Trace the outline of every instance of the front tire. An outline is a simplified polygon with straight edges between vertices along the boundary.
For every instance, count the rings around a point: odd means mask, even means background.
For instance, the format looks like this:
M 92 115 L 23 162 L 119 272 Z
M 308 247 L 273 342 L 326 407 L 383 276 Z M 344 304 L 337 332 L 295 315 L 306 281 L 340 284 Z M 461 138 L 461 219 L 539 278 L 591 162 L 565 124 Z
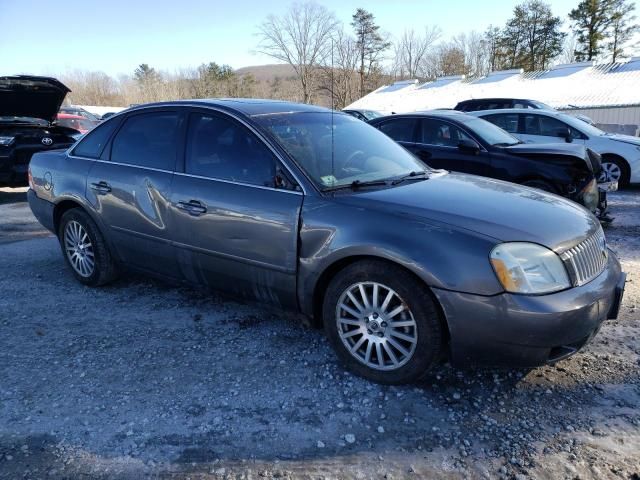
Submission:
M 606 156 L 601 161 L 602 168 L 599 179 L 602 182 L 617 181 L 620 189 L 625 188 L 630 184 L 630 172 L 629 167 L 625 161 L 619 158 Z
M 323 304 L 323 318 L 325 331 L 336 353 L 345 366 L 355 374 L 378 383 L 389 384 L 403 384 L 419 380 L 441 357 L 444 344 L 444 332 L 435 303 L 425 285 L 404 269 L 384 261 L 368 260 L 357 262 L 348 266 L 334 277 L 327 288 Z
M 117 277 L 117 268 L 104 239 L 96 224 L 87 213 L 78 208 L 73 208 L 62 215 L 58 230 L 58 236 L 64 258 L 76 279 L 82 284 L 90 286 L 99 286 L 108 283 Z

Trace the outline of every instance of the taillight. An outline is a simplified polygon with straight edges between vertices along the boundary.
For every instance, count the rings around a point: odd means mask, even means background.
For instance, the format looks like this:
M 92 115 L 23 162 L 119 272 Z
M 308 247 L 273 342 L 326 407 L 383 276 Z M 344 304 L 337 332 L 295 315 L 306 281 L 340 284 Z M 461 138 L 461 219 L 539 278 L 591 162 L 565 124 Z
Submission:
M 35 190 L 35 187 L 32 174 L 31 168 L 29 166 L 28 171 L 28 181 L 29 187 L 33 190 Z

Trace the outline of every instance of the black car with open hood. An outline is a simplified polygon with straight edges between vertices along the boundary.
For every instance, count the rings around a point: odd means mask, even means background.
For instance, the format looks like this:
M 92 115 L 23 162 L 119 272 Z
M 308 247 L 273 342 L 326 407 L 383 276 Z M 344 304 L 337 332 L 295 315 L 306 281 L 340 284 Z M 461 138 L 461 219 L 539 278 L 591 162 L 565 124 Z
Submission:
M 40 151 L 67 148 L 72 145 L 79 134 L 78 130 L 55 125 L 55 119 L 58 111 L 70 89 L 53 77 L 21 76 L 0 77 L 0 185 L 18 186 L 27 184 L 28 165 L 32 155 Z

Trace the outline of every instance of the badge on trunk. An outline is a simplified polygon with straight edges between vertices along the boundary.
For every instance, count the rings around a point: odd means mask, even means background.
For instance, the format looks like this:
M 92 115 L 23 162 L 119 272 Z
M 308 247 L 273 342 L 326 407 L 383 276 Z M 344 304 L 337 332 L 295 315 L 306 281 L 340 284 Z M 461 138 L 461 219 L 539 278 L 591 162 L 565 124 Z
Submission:
M 49 137 L 44 137 L 43 139 L 42 137 L 41 143 L 46 146 L 49 146 L 53 144 L 53 140 Z

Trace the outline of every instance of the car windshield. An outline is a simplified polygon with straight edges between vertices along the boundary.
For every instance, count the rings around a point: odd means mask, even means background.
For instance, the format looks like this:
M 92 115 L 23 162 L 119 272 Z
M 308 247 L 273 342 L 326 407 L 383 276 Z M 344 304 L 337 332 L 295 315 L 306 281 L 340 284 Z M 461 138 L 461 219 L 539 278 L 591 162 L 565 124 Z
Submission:
M 558 119 L 563 121 L 573 128 L 589 136 L 601 136 L 606 134 L 604 131 L 584 121 L 570 115 L 564 114 L 559 114 Z
M 307 174 L 320 189 L 325 190 L 360 183 L 389 180 L 429 170 L 410 153 L 383 133 L 363 122 L 349 115 L 326 112 L 299 112 L 257 115 L 253 118 L 274 135 L 281 145 Z
M 78 118 L 71 118 L 65 117 L 59 118 L 55 121 L 58 125 L 72 128 L 82 131 L 87 131 L 92 129 L 96 125 L 88 119 L 78 116 Z
M 532 101 L 530 102 L 538 108 L 538 109 L 549 110 L 555 110 L 554 108 L 542 102 L 538 101 Z
M 474 133 L 488 144 L 492 146 L 507 146 L 514 145 L 521 143 L 518 139 L 499 127 L 485 120 L 478 118 L 473 118 L 475 119 L 465 120 L 465 126 L 467 127 Z
M 368 120 L 372 120 L 383 116 L 382 114 L 376 111 L 370 110 L 364 110 L 361 112 L 367 119 Z

